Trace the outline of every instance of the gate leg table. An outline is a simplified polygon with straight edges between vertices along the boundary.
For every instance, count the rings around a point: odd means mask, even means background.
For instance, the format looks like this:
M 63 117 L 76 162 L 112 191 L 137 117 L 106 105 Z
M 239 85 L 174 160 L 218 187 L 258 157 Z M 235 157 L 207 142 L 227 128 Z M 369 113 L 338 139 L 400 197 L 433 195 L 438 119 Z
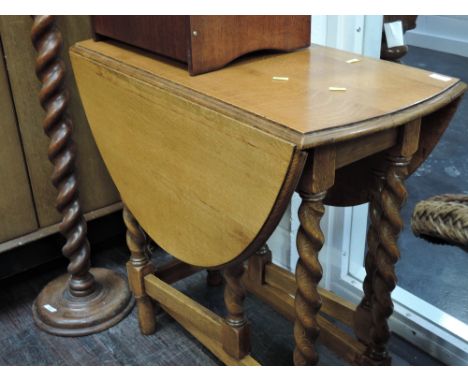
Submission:
M 153 333 L 156 327 L 153 299 L 227 365 L 253 365 L 258 363 L 250 354 L 249 325 L 242 304 L 246 290 L 257 295 L 294 322 L 295 365 L 313 365 L 319 361 L 314 343 L 318 338 L 353 364 L 385 365 L 391 362 L 386 346 L 390 334 L 387 321 L 393 310 L 391 294 L 396 284 L 395 265 L 400 255 L 396 241 L 403 226 L 399 211 L 406 198 L 404 179 L 416 170 L 432 150 L 448 125 L 467 86 L 457 79 L 391 63 L 367 58 L 325 47 L 315 46 L 287 54 L 275 54 L 245 58 L 220 71 L 192 77 L 182 65 L 117 43 L 84 41 L 71 48 L 72 64 L 85 111 L 101 154 L 126 205 L 124 216 L 128 229 L 127 239 L 131 254 L 128 269 L 129 281 L 136 299 L 141 330 L 144 334 Z M 358 307 L 317 286 L 323 274 L 317 255 L 325 240 L 319 224 L 326 205 L 351 206 L 370 201 L 370 218 L 363 299 Z M 296 189 L 303 200 L 299 210 L 300 228 L 296 239 L 300 258 L 294 275 L 272 264 L 270 251 L 264 244 L 277 225 Z M 227 317 L 220 317 L 172 287 L 171 283 L 202 269 L 223 270 Z M 152 264 L 144 253 L 145 233 L 175 258 L 169 265 Z M 335 327 L 320 311 L 354 328 L 356 339 Z

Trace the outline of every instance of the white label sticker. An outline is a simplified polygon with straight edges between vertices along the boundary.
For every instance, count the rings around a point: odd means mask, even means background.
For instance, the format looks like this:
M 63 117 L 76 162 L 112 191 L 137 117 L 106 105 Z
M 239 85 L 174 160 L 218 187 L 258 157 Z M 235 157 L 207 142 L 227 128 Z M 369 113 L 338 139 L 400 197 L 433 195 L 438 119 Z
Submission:
M 447 76 L 435 73 L 433 73 L 428 76 L 434 79 L 446 82 L 451 80 L 452 78 Z
M 46 304 L 42 306 L 50 312 L 53 313 L 57 312 L 57 309 L 52 306 L 48 304 Z
M 388 23 L 384 23 L 384 30 L 388 49 L 389 48 L 398 46 L 402 46 L 405 44 L 404 39 L 404 34 L 402 20 L 392 22 Z

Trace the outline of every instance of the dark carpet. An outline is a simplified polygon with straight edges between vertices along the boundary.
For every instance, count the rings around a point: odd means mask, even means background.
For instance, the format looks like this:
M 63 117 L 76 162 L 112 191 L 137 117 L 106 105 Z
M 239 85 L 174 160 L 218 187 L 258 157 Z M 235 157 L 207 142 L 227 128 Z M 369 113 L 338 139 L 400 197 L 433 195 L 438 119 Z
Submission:
M 35 297 L 46 283 L 66 270 L 63 262 L 58 268 L 39 270 L 2 283 L 0 290 L 0 365 L 217 365 L 221 364 L 213 355 L 169 316 L 163 312 L 158 315 L 158 329 L 154 335 L 146 336 L 140 335 L 135 308 L 130 315 L 117 325 L 104 332 L 79 338 L 68 338 L 52 336 L 37 329 L 33 322 L 31 311 L 31 306 Z M 248 296 L 245 303 L 247 313 L 252 325 L 252 355 L 263 365 L 292 365 L 292 355 L 294 344 L 292 333 L 292 324 L 277 313 L 268 306 L 252 296 Z M 224 316 L 223 287 L 207 287 L 205 280 L 205 272 L 201 272 L 175 284 L 177 288 L 219 314 Z M 400 338 L 394 335 L 390 342 L 390 349 L 395 365 L 439 365 L 437 361 Z M 119 241 L 105 249 L 94 253 L 93 258 L 94 266 L 106 267 L 125 275 L 124 265 L 129 255 L 125 246 Z M 319 345 L 320 365 L 344 365 L 343 361 L 325 347 Z M 158 255 L 153 261 L 159 262 L 163 255 Z

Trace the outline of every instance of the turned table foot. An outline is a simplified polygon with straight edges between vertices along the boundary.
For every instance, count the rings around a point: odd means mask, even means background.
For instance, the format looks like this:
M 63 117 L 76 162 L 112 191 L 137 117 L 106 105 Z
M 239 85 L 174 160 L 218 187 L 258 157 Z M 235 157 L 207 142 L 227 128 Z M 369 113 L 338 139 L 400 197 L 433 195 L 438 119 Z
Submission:
M 226 324 L 223 328 L 223 348 L 227 353 L 236 359 L 241 359 L 250 353 L 250 326 L 245 316 L 243 303 L 246 296 L 245 288 L 241 281 L 244 271 L 244 267 L 241 261 L 226 267 L 223 272 L 225 282 L 224 299 L 227 312 L 225 319 Z
M 153 265 L 149 260 L 148 256 L 145 250 L 146 244 L 146 238 L 144 233 L 135 218 L 131 213 L 126 205 L 124 205 L 123 212 L 123 216 L 124 222 L 127 228 L 127 232 L 126 237 L 127 245 L 131 253 L 130 259 L 127 264 L 128 281 L 136 301 L 139 325 L 141 333 L 147 335 L 154 333 L 156 329 L 156 324 L 155 311 L 153 302 L 146 293 L 144 285 L 144 276 L 151 273 L 154 273 L 155 269 Z

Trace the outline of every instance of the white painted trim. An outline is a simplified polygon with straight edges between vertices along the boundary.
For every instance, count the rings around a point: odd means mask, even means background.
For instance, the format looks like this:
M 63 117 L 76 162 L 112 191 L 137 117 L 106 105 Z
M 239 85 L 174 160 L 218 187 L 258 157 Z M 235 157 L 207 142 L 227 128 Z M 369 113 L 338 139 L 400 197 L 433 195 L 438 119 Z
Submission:
M 365 16 L 364 21 L 363 39 L 363 43 L 362 54 L 369 57 L 380 58 L 381 43 L 383 24 L 383 16 Z
M 327 35 L 327 21 L 328 17 L 326 16 L 312 16 L 311 37 L 312 42 L 316 44 L 323 45 L 327 44 L 326 43 Z
M 409 45 L 429 49 L 446 53 L 454 54 L 466 57 L 468 57 L 468 41 L 461 40 L 457 40 L 445 37 L 437 36 L 416 32 L 411 33 L 407 32 L 407 36 L 406 43 Z
M 391 317 L 389 323 L 391 330 L 448 365 L 468 365 L 468 325 L 409 292 L 398 285 L 392 293 L 392 299 L 394 303 L 394 313 Z M 365 277 L 365 270 L 363 266 L 367 225 L 366 223 L 368 205 L 366 204 L 346 210 L 348 217 L 344 219 L 346 223 L 343 229 L 343 241 L 341 251 L 341 265 L 339 269 L 333 268 L 330 271 L 332 279 L 328 289 L 358 305 L 363 295 L 362 284 Z
M 296 244 L 296 239 L 298 230 L 300 224 L 298 218 L 298 211 L 301 201 L 300 196 L 296 193 L 294 193 L 291 202 L 290 207 L 291 213 L 290 218 L 291 224 L 290 239 L 289 237 L 291 251 L 290 252 L 290 258 L 289 269 L 294 272 L 299 257 Z
M 468 344 L 465 339 L 467 335 L 467 325 L 412 294 L 397 286 L 392 295 L 394 306 L 394 312 L 389 321 L 389 325 L 391 330 L 447 365 L 468 365 Z M 350 274 L 344 275 L 333 283 L 332 291 L 358 305 L 362 297 L 362 283 L 365 274 L 363 270 L 357 277 Z M 446 328 L 447 322 L 455 334 Z
M 398 285 L 392 293 L 392 299 L 394 303 L 394 313 L 391 317 L 389 323 L 391 330 L 446 364 L 451 365 L 468 365 L 468 325 L 409 292 Z M 346 224 L 343 229 L 343 244 L 341 250 L 341 266 L 330 270 L 332 277 L 329 289 L 358 305 L 363 295 L 362 284 L 365 277 L 365 270 L 363 265 L 367 224 L 365 223 L 367 214 L 367 204 L 345 211 L 349 216 L 344 220 Z
M 464 16 L 419 16 L 417 20 L 417 27 L 413 30 L 407 31 L 405 35 L 405 42 L 409 45 L 430 49 L 434 50 L 463 56 L 468 57 L 468 17 Z
M 273 255 L 273 262 L 278 265 L 286 269 L 290 270 L 290 258 L 291 248 L 290 244 L 291 226 L 291 203 L 287 208 L 280 222 L 275 230 L 267 242 L 267 244 L 272 251 Z

